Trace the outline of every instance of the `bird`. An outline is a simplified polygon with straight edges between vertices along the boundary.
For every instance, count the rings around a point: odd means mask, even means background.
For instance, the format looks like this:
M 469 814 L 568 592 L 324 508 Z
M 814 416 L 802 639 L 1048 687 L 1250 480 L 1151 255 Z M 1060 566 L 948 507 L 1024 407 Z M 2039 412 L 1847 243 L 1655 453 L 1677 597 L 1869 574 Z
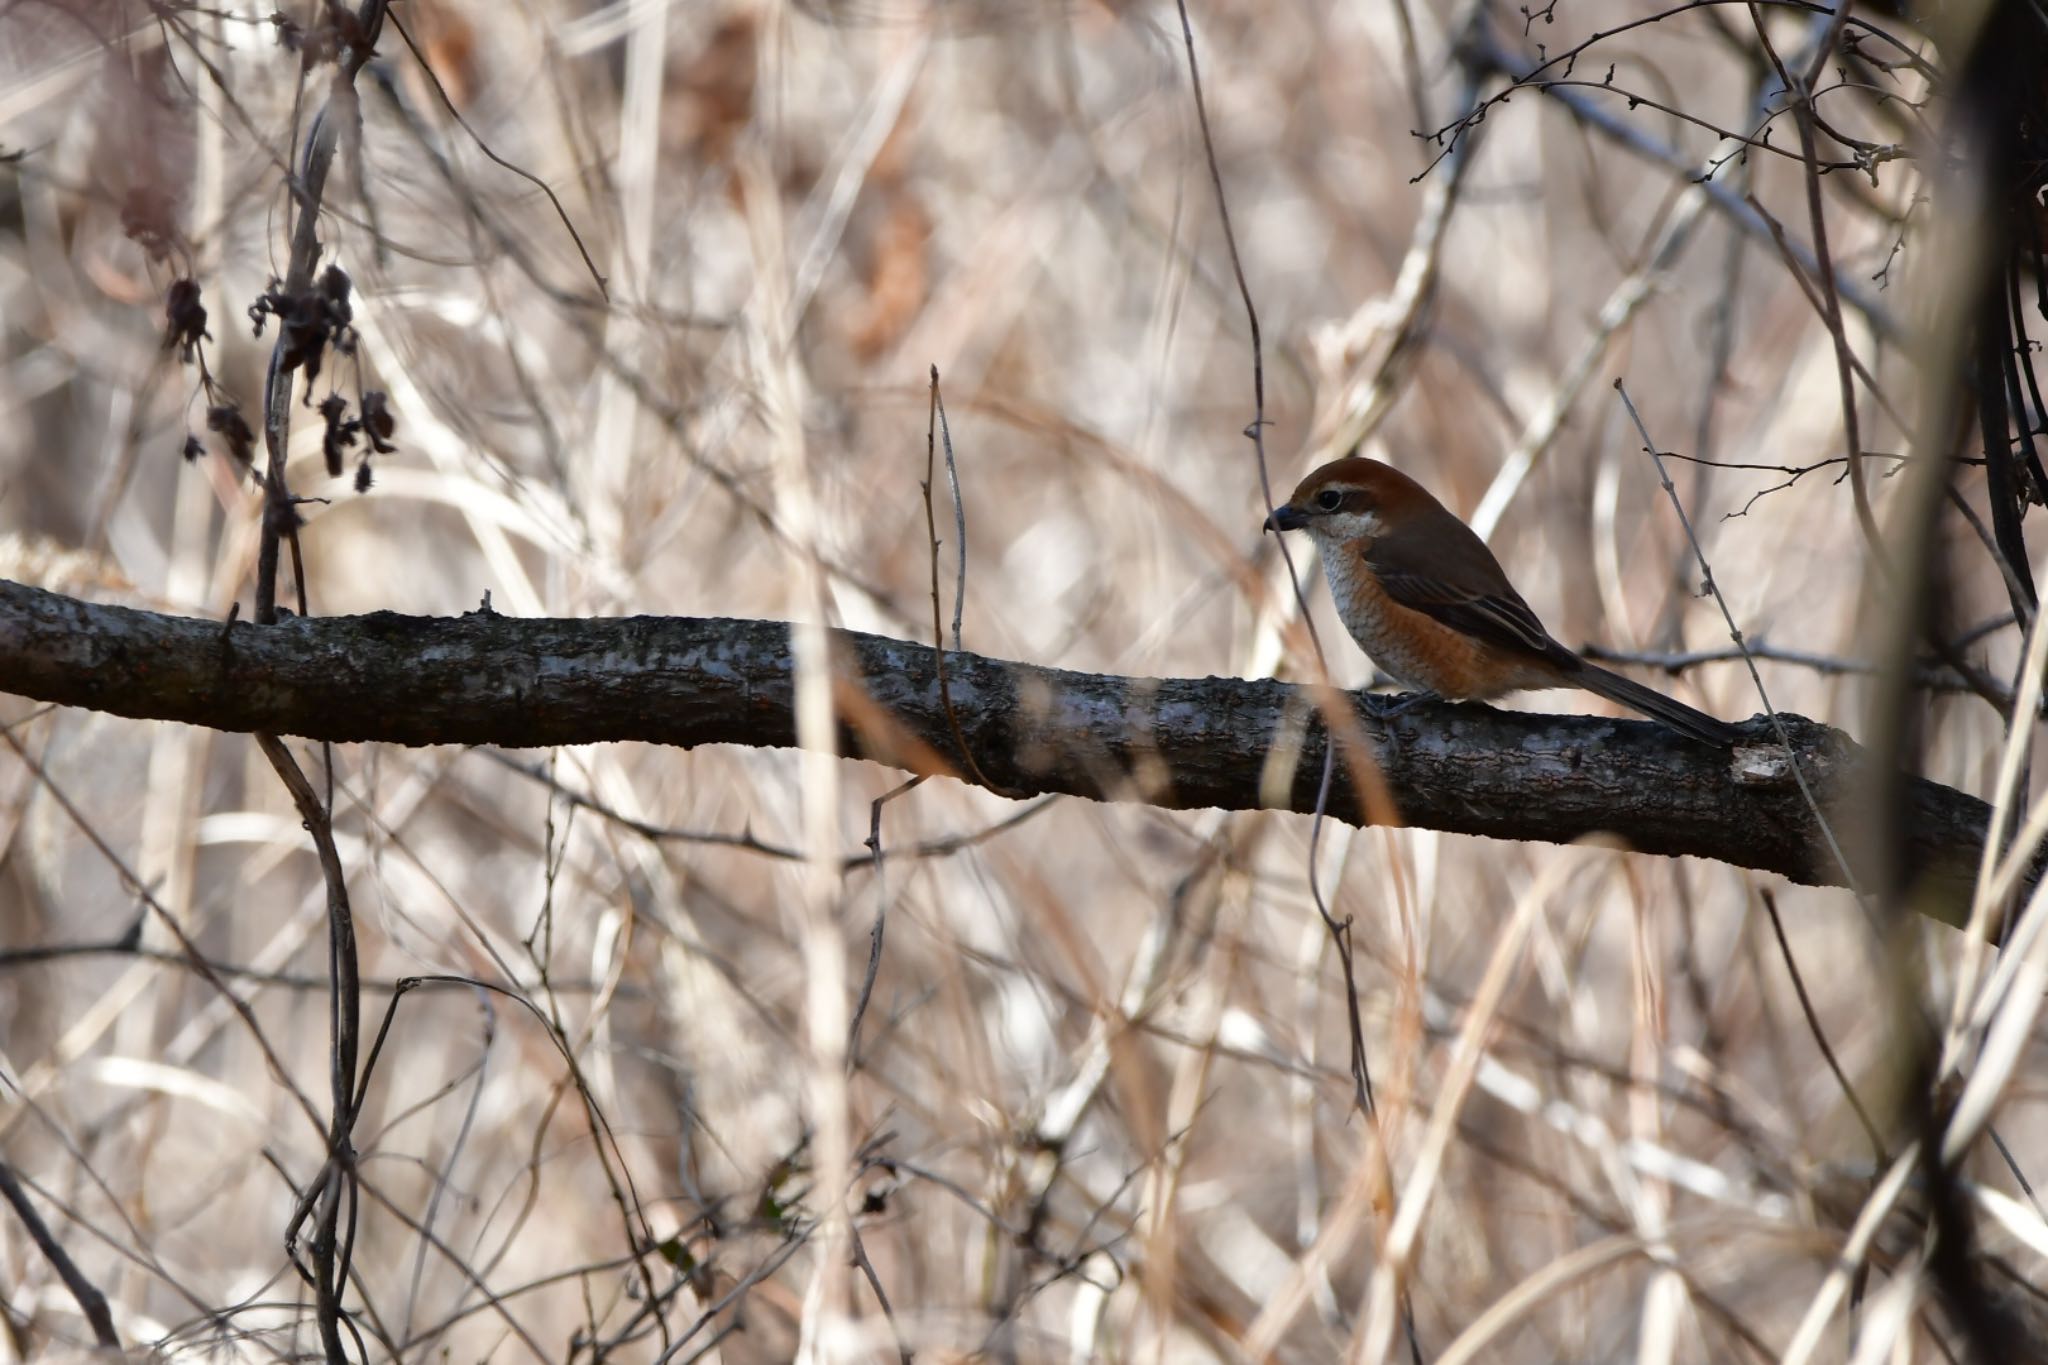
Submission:
M 1268 531 L 1306 531 L 1316 543 L 1338 614 L 1353 639 L 1382 670 L 1425 696 L 1398 703 L 1398 710 L 1429 697 L 1455 701 L 1488 701 L 1519 690 L 1581 688 L 1638 712 L 1704 744 L 1731 748 L 1741 735 L 1738 727 L 1583 659 L 1553 638 L 1511 583 L 1485 541 L 1414 479 L 1385 463 L 1352 454 L 1312 470 L 1266 521 Z

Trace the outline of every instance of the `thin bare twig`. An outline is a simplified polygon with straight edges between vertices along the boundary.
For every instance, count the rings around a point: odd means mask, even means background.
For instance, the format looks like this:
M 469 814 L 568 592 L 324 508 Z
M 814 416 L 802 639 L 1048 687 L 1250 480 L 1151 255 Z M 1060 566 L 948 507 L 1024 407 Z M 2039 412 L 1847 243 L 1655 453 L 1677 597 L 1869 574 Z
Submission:
M 181 924 L 108 843 L 38 759 L 19 741 L 11 727 L 0 726 L 0 742 L 4 742 L 30 771 L 117 876 L 122 885 L 155 915 L 191 966 L 240 1018 L 265 1060 L 273 1079 L 285 1088 L 312 1125 L 320 1131 L 325 1127 L 317 1108 L 295 1081 L 247 1002 L 230 989 Z
M 956 530 L 956 573 L 955 592 L 951 622 L 952 648 L 957 651 L 964 649 L 962 638 L 962 621 L 966 588 L 968 545 L 964 506 L 949 425 L 939 392 L 937 366 L 932 366 L 933 404 L 938 423 Z M 928 463 L 925 484 L 928 513 L 932 472 L 929 461 L 929 437 L 928 433 Z M 931 547 L 933 555 L 937 556 L 938 546 L 935 537 Z
M 331 1365 L 343 1365 L 341 1294 L 349 1276 L 358 1196 L 352 1135 L 357 1108 L 356 1089 L 361 997 L 355 933 L 344 871 L 333 835 L 331 813 L 280 739 L 259 733 L 255 741 L 288 791 L 313 842 L 327 890 L 330 961 L 330 1072 L 331 1108 L 327 1133 L 327 1161 L 285 1231 L 287 1249 L 295 1246 L 300 1218 L 317 1209 L 318 1216 L 310 1248 L 313 1264 L 310 1281 L 315 1292 L 320 1330 Z M 345 1237 L 339 1229 L 344 1203 L 348 1210 L 349 1228 Z
M 49 1262 L 89 1323 L 96 1342 L 106 1351 L 120 1352 L 121 1346 L 105 1296 L 79 1269 L 39 1215 L 22 1184 L 6 1161 L 0 1159 L 0 1199 L 5 1199 L 37 1247 Z
M 565 1070 L 568 1089 L 575 1094 L 591 1127 L 594 1150 L 628 1243 L 634 1246 L 633 1266 L 648 1304 L 664 1303 L 667 1297 L 655 1283 L 649 1261 L 659 1247 L 615 1131 L 596 1100 L 584 1070 L 558 1019 L 517 989 L 479 978 L 446 974 L 424 974 L 400 979 L 364 1061 L 360 1085 L 352 1100 L 358 1113 L 405 997 L 419 990 L 455 987 L 487 992 L 510 1002 L 537 1020 Z M 475 1281 L 475 1273 L 460 1255 L 448 1248 L 426 1228 L 408 1219 L 409 1226 L 445 1254 L 458 1271 Z M 664 1344 L 670 1344 L 666 1316 L 656 1319 Z M 390 1202 L 379 1199 L 387 1209 L 399 1212 Z
M 867 1253 L 857 1228 L 849 1228 L 849 1235 L 852 1254 L 855 1264 L 861 1271 L 877 1301 L 894 1338 L 900 1365 L 911 1365 L 915 1357 L 904 1340 L 896 1316 L 878 1275 Z
M 746 829 L 736 834 L 655 824 L 625 815 L 596 798 L 557 779 L 540 766 L 522 763 L 507 753 L 486 747 L 474 751 L 508 770 L 547 787 L 559 800 L 655 843 L 681 843 L 734 849 L 781 861 L 802 862 L 808 856 L 795 848 L 766 841 Z M 889 852 L 890 860 L 943 858 L 981 844 L 1010 831 L 1042 814 L 1058 798 L 1047 796 L 1029 802 L 1015 812 L 979 828 L 923 841 Z M 839 870 L 846 872 L 872 867 L 876 861 L 875 852 L 842 854 Z
M 1780 717 L 1772 705 L 1754 659 L 1747 654 L 1746 641 L 1714 579 L 1712 569 L 1656 446 L 1627 392 L 1624 379 L 1616 377 L 1614 387 L 1642 439 L 1645 453 L 1651 458 L 1662 487 L 1677 514 L 1700 567 L 1704 584 L 1719 608 L 1735 646 L 1741 650 L 1753 684 L 1779 742 L 1791 758 L 1793 776 L 1832 857 L 1836 860 L 1845 882 L 1863 905 L 1869 904 L 1860 887 L 1856 875 L 1798 761 L 1796 751 Z
M 874 868 L 877 900 L 875 916 L 871 929 L 869 954 L 848 1029 L 846 1065 L 849 1073 L 857 1071 L 861 1064 L 859 1049 L 860 1033 L 878 975 L 883 953 L 889 897 L 881 833 L 882 809 L 888 802 L 914 789 L 926 780 L 925 775 L 917 775 L 894 787 L 870 804 L 870 833 L 867 842 Z
M 1816 144 L 1812 78 L 1796 79 L 1789 72 L 1770 39 L 1759 5 L 1752 0 L 1748 8 L 1760 42 L 1791 103 L 1800 140 L 1803 174 L 1815 262 L 1814 277 L 1821 294 L 1824 320 L 1835 356 L 1853 503 L 1858 526 L 1876 565 L 1889 577 L 1895 572 L 1874 515 L 1862 457 L 1852 352 L 1844 326 L 1838 288 L 1831 263 Z M 1812 70 L 1818 71 L 1838 38 L 1845 11 L 1839 7 L 1823 41 L 1817 45 Z
M 1198 58 L 1186 0 L 1175 0 L 1181 24 L 1195 112 L 1222 231 L 1248 325 L 1253 376 L 1254 414 L 1248 432 L 1253 445 L 1268 525 L 1276 507 L 1263 439 L 1266 422 L 1263 355 L 1258 317 L 1232 223 L 1202 86 Z M 1320 831 L 1334 775 L 1340 729 L 1334 709 L 1328 713 L 1330 741 L 1326 747 L 1307 854 L 1310 892 L 1338 953 L 1344 977 L 1355 1100 L 1368 1123 L 1377 1124 L 1357 990 L 1349 919 L 1340 922 L 1328 907 L 1317 879 L 1316 866 Z M 1308 612 L 1305 593 L 1283 536 L 1281 552 L 1303 621 L 1307 622 L 1322 677 L 1327 678 L 1327 664 Z M 1423 1359 L 1406 1284 L 1400 1292 L 1400 1311 L 1414 1365 Z M 1389 1162 L 1385 1141 L 1375 1141 L 1372 1148 L 1383 1167 Z
M 1769 226 L 1743 196 L 1712 177 L 1702 178 L 1698 169 L 1683 153 L 1602 107 L 1580 90 L 1539 83 L 1533 87 L 1568 110 L 1575 119 L 1598 131 L 1627 150 L 1699 185 L 1715 207 L 1746 233 L 1761 240 L 1769 240 Z M 1468 60 L 1513 82 L 1527 80 L 1527 70 L 1519 57 L 1505 48 L 1491 32 L 1482 28 L 1468 46 Z M 1852 280 L 1836 280 L 1839 295 L 1865 317 L 1878 334 L 1893 342 L 1904 338 L 1904 328 L 1879 300 Z M 1793 244 L 1792 252 L 1808 270 L 1817 269 L 1817 262 L 1810 248 Z
M 19 970 L 43 964 L 90 957 L 122 957 L 195 971 L 202 965 L 224 980 L 239 980 L 291 990 L 330 989 L 330 978 L 306 973 L 263 969 L 208 957 L 196 962 L 182 953 L 147 947 L 138 942 L 141 922 L 137 921 L 128 934 L 113 940 L 46 944 L 0 951 L 0 971 Z M 550 980 L 548 989 L 570 993 L 586 993 L 601 989 L 602 983 L 585 980 Z M 390 994 L 401 988 L 397 978 L 365 979 L 360 983 L 365 992 Z
M 939 549 L 932 492 L 935 469 L 935 448 L 942 405 L 938 367 L 934 364 L 930 370 L 930 422 L 927 439 L 927 467 L 922 487 L 931 557 L 931 587 L 933 646 L 941 703 L 950 725 L 957 752 L 979 784 L 999 795 L 1014 796 L 1013 792 L 989 779 L 968 744 L 953 704 L 946 666 L 946 651 L 941 630 L 941 611 L 938 573 Z M 959 650 L 959 605 L 964 596 L 965 555 L 964 544 L 964 513 L 959 513 L 962 541 L 955 618 L 955 650 Z M 952 468 L 950 437 L 948 433 L 947 461 L 949 474 Z
M 1254 417 L 1246 432 L 1253 443 L 1259 480 L 1269 523 L 1276 507 L 1264 444 L 1264 368 L 1260 326 L 1255 305 L 1244 270 L 1215 153 L 1191 25 L 1184 0 L 1177 0 L 1192 88 L 1192 96 L 1224 238 L 1247 321 L 1253 373 Z M 1373 1111 L 1369 1071 L 1355 997 L 1348 923 L 1339 922 L 1328 907 L 1314 873 L 1320 825 L 1334 775 L 1336 726 L 1331 726 L 1332 743 L 1326 747 L 1308 855 L 1311 895 L 1329 931 L 1342 963 L 1348 994 L 1354 997 L 1348 1013 L 1351 1024 L 1350 1041 L 1356 1099 L 1362 1113 L 1370 1117 Z M 1327 665 L 1320 639 L 1308 609 L 1306 595 L 1284 536 L 1278 546 L 1316 655 L 1319 675 L 1327 678 Z
M 1823 1029 L 1785 934 L 1775 895 L 1771 889 L 1763 888 L 1759 894 L 1765 908 L 1784 963 L 1810 1031 L 1825 1061 L 1870 1141 L 1875 1160 L 1880 1167 L 1889 1163 L 1884 1140 L 1839 1063 Z
M 1746 648 L 1727 647 L 1693 650 L 1622 650 L 1589 643 L 1578 651 L 1583 657 L 1600 662 L 1634 664 L 1678 675 L 1705 664 L 1738 661 L 1745 657 L 1808 669 L 1825 676 L 1875 676 L 1880 666 L 1870 661 L 1772 645 L 1760 639 L 1746 640 Z M 1959 675 L 1944 665 L 1923 663 L 1916 679 L 1918 685 L 1934 692 L 1980 696 L 1980 688 L 1970 679 Z M 2013 701 L 2009 689 L 2001 689 L 2000 697 L 2008 709 Z
M 422 51 L 397 15 L 386 15 L 414 57 L 418 70 L 438 98 L 444 110 L 466 134 L 488 160 L 526 181 L 544 195 L 575 246 L 585 268 L 602 297 L 609 302 L 608 282 L 596 265 L 582 237 L 555 191 L 546 181 L 501 156 L 483 139 L 450 97 L 432 63 Z

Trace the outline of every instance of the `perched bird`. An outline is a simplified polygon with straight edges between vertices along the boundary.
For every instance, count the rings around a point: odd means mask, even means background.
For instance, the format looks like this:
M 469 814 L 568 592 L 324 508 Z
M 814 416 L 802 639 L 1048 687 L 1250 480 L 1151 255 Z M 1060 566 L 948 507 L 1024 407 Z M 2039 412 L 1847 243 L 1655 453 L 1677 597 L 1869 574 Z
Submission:
M 1380 668 L 1409 687 L 1449 700 L 1490 700 L 1512 691 L 1570 687 L 1588 690 L 1711 745 L 1733 746 L 1739 734 L 1737 727 L 1582 659 L 1550 636 L 1479 536 L 1414 480 L 1384 463 L 1351 455 L 1311 472 L 1267 521 L 1268 530 L 1306 530 L 1316 541 L 1337 611 L 1350 634 Z

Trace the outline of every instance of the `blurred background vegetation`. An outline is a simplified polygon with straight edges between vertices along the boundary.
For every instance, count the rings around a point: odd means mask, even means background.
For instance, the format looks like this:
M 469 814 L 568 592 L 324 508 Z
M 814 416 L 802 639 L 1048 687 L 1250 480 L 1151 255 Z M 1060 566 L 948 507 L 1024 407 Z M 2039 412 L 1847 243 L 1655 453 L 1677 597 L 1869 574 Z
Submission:
M 541 754 L 346 746 L 333 752 L 332 813 L 354 903 L 373 1028 L 402 976 L 443 972 L 494 983 L 404 995 L 355 1130 L 362 1188 L 348 1299 L 367 1359 L 1010 1359 L 1423 1359 L 1764 1361 L 1794 1346 L 1877 1175 L 1917 1130 L 1902 1034 L 1951 1009 L 1962 936 L 1919 925 L 1913 971 L 1852 896 L 1693 861 L 1330 825 L 1313 851 L 1332 912 L 1351 918 L 1378 1123 L 1352 1108 L 1342 974 L 1309 890 L 1310 819 L 1049 801 L 1026 807 L 934 780 L 883 809 L 884 867 L 866 858 L 872 805 L 900 775 L 845 762 L 820 828 L 798 754 L 618 745 Z M 966 551 L 966 647 L 1091 672 L 1316 676 L 1263 520 L 1249 331 L 1220 224 L 1175 10 L 1115 0 L 403 2 L 353 87 L 336 81 L 327 8 L 72 0 L 0 10 L 0 574 L 76 594 L 219 618 L 249 600 L 263 500 L 207 410 L 231 398 L 257 429 L 272 340 L 247 315 L 289 255 L 288 170 L 322 106 L 342 131 L 319 234 L 353 282 L 354 355 L 330 355 L 313 393 L 388 393 L 397 450 L 328 474 L 314 407 L 295 410 L 291 462 L 311 610 L 797 617 L 928 640 L 932 613 L 923 494 L 930 367 L 941 372 L 968 535 L 957 547 L 940 483 L 941 560 Z M 1261 332 L 1272 488 L 1360 442 L 1477 522 L 1553 634 L 1641 661 L 1731 647 L 1613 384 L 1621 377 L 1661 449 L 1775 705 L 1863 733 L 1886 617 L 1847 485 L 1838 335 L 1869 371 L 1855 401 L 1875 514 L 1890 516 L 1923 405 L 1910 337 L 1938 312 L 1943 89 L 1964 51 L 1879 6 L 1843 23 L 1811 5 L 1220 3 L 1192 6 L 1216 161 Z M 14 703 L 0 770 L 0 1151 L 112 1308 L 122 1342 L 177 1358 L 283 1360 L 319 1348 L 283 1235 L 327 1148 L 292 1093 L 326 1094 L 326 897 L 300 818 L 248 739 Z M 2025 631 L 1987 536 L 1953 513 L 1940 523 L 1944 631 L 1990 688 L 1930 664 L 1913 701 L 1927 776 L 1990 796 Z M 1980 1278 L 2021 1313 L 2043 1285 L 2041 1076 L 2030 1030 L 1990 1146 L 1964 1161 Z M 1815 1358 L 1958 1359 L 1973 1334 L 1919 1273 L 1926 1213 L 1909 1199 L 1880 1225 L 1854 1303 L 1821 1313 Z M 60 1358 L 91 1337 L 19 1222 L 0 1215 L 0 1358 Z M 844 1092 L 819 1080 L 811 1021 L 849 1010 L 882 906 L 887 946 Z M 822 1103 L 843 1107 L 858 1250 L 813 1236 L 832 1198 L 812 1160 Z M 1764 709 L 1739 659 L 1640 675 L 1730 719 Z M 1370 1292 L 1400 1199 L 1429 1196 L 1404 1271 L 1413 1346 Z M 200 286 L 215 394 L 165 341 L 165 297 L 178 278 Z M 225 968 L 255 1027 L 182 965 L 138 884 Z M 1844 321 L 1833 328 L 1793 264 L 1815 244 L 1812 164 Z M 1818 154 L 1805 158 L 1773 57 L 1817 72 Z M 1312 579 L 1307 598 L 1338 682 L 1371 680 Z M 1987 525 L 2001 510 L 1979 458 L 1949 483 Z M 1875 1130 L 1867 1133 L 1803 1011 L 1788 964 Z M 2012 306 L 2024 342 L 2039 270 L 2014 268 Z M 2038 399 L 2014 389 L 2016 426 L 2039 430 Z M 1506 99 L 1506 76 L 1572 51 Z M 848 860 L 821 883 L 801 852 Z

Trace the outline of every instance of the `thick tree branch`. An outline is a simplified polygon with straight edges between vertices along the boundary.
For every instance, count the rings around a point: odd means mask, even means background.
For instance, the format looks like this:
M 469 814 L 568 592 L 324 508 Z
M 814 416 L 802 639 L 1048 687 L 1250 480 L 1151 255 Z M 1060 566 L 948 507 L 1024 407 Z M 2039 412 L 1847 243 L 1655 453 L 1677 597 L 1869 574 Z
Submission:
M 119 715 L 336 741 L 534 747 L 626 740 L 677 744 L 795 745 L 789 630 L 783 622 L 694 618 L 520 619 L 483 611 L 452 619 L 376 615 L 226 624 L 95 604 L 0 580 L 0 691 Z M 1815 884 L 1841 884 L 1767 726 L 1731 757 L 1646 722 L 1516 713 L 1475 706 L 1421 705 L 1386 724 L 1359 709 L 1355 721 L 1406 824 L 1504 839 L 1565 842 L 1605 831 L 1648 853 L 1706 857 Z M 947 679 L 959 732 L 987 779 L 1012 794 L 1060 793 L 1173 807 L 1314 809 L 1325 731 L 1308 689 L 1272 681 L 1137 678 L 1084 674 L 949 651 Z M 915 772 L 965 772 L 929 645 L 837 631 L 844 751 Z M 1926 879 L 1923 909 L 1953 922 L 1981 845 L 1989 808 L 1972 795 L 1913 778 L 1910 862 Z M 1830 809 L 1869 777 L 1860 750 L 1823 725 L 1786 717 L 1810 781 Z M 1328 813 L 1361 824 L 1364 803 L 1341 776 Z M 1269 755 L 1292 743 L 1300 753 L 1268 778 Z

